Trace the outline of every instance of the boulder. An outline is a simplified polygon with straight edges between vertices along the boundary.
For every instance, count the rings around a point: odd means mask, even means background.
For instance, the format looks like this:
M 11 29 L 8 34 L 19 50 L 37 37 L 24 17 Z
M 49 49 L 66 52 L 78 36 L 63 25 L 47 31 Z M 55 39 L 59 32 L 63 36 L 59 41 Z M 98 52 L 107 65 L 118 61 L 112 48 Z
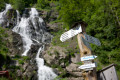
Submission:
M 67 71 L 70 72 L 77 72 L 82 71 L 78 68 L 79 66 L 79 65 L 72 63 L 70 64 L 68 64 L 70 65 L 66 67 Z

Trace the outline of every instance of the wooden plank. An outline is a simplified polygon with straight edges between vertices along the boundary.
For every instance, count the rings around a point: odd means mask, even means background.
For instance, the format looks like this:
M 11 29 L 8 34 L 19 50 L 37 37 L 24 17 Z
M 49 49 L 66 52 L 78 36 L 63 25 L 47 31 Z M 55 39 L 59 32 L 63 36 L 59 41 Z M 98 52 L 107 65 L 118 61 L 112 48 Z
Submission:
M 98 80 L 118 80 L 117 74 L 115 68 L 115 66 L 113 64 L 111 67 L 111 65 L 107 67 L 98 72 Z
M 84 35 L 82 34 L 78 34 L 77 37 L 79 47 L 80 51 L 80 53 L 81 57 L 86 56 L 92 55 L 90 47 L 89 49 L 88 46 L 85 45 L 82 38 L 81 37 L 85 38 L 84 37 Z
M 92 55 L 91 49 L 87 47 L 89 46 L 85 45 L 85 41 L 84 43 L 83 40 L 84 38 L 85 39 L 84 35 L 81 33 L 82 34 L 78 34 L 77 37 L 79 47 L 80 51 L 80 53 L 81 57 L 88 56 Z M 97 80 L 96 72 L 96 68 L 91 69 L 89 70 L 93 70 L 89 72 L 91 73 L 88 73 L 89 68 L 88 70 L 86 69 L 87 72 L 84 72 L 83 75 L 85 80 Z M 81 38 L 82 36 L 83 38 L 83 39 Z M 83 63 L 84 65 L 84 62 Z

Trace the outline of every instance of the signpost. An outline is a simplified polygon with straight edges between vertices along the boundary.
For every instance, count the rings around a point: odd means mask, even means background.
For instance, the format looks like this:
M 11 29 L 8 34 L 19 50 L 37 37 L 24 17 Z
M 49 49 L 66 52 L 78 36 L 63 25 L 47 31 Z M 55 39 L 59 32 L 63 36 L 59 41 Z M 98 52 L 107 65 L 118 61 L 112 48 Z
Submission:
M 89 56 L 81 57 L 81 61 L 92 60 L 96 58 L 98 56 L 93 55 Z
M 60 40 L 63 42 L 69 39 L 78 34 L 82 32 L 81 25 L 78 25 L 78 27 L 71 29 L 70 30 L 66 32 L 61 35 Z
M 63 42 L 71 38 L 76 35 L 77 35 L 77 38 L 80 51 L 81 59 L 83 66 L 82 64 L 79 68 L 83 70 L 83 75 L 85 79 L 86 80 L 97 80 L 96 72 L 96 68 L 95 68 L 96 66 L 94 62 L 94 59 L 98 56 L 92 55 L 92 53 L 91 48 L 89 44 L 90 43 L 96 44 L 96 45 L 100 46 L 101 44 L 99 40 L 98 39 L 91 36 L 87 35 L 85 30 L 86 26 L 87 25 L 83 22 L 80 22 L 76 23 L 73 27 L 75 26 L 76 28 L 74 28 L 66 32 L 61 35 L 60 40 Z M 78 27 L 76 27 L 77 25 Z
M 82 69 L 87 69 L 96 67 L 95 64 L 96 63 L 92 63 L 90 64 L 85 64 L 80 66 L 79 68 Z

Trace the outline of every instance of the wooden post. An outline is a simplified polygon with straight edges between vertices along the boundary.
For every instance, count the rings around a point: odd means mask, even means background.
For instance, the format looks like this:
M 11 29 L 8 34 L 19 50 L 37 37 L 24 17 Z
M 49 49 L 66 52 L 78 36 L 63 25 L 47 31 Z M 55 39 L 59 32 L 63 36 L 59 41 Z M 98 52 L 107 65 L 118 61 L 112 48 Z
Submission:
M 66 32 L 61 35 L 60 40 L 63 42 L 71 38 L 76 35 L 77 35 L 77 38 L 80 51 L 80 54 L 82 58 L 81 57 L 82 63 L 84 65 L 82 65 L 78 68 L 83 69 L 83 75 L 85 79 L 86 80 L 97 80 L 96 72 L 96 68 L 93 67 L 96 67 L 93 59 L 94 59 L 95 56 L 93 55 L 92 54 L 91 47 L 90 47 L 88 42 L 90 42 L 97 45 L 100 45 L 100 41 L 97 39 L 93 37 L 88 35 L 88 36 L 84 33 L 86 33 L 86 26 L 88 25 L 84 22 L 78 22 L 74 24 L 71 28 L 74 28 Z M 88 57 L 87 58 L 87 59 L 84 58 Z M 92 59 L 91 57 L 92 56 Z
M 79 47 L 80 51 L 80 57 L 83 57 L 92 55 L 92 52 L 88 46 L 84 44 L 83 40 L 82 39 L 82 38 L 85 39 L 85 37 L 83 33 L 86 33 L 85 29 L 86 27 L 86 25 L 81 23 L 82 31 L 82 33 L 78 34 L 77 37 Z M 93 70 L 89 70 L 87 71 L 83 70 L 83 75 L 85 80 L 97 80 L 96 69 L 96 68 L 91 69 Z M 91 60 L 90 63 L 93 63 L 94 61 L 95 60 Z M 85 64 L 85 61 L 82 61 L 82 64 Z M 88 63 L 89 63 L 89 62 L 88 61 Z

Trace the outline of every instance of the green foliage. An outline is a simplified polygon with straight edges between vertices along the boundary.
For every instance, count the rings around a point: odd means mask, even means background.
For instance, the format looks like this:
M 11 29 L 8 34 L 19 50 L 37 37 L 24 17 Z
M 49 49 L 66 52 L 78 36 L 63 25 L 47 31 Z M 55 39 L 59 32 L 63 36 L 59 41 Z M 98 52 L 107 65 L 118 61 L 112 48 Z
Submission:
M 30 7 L 34 5 L 36 2 L 37 4 L 37 0 L 24 0 L 25 6 L 26 7 Z
M 22 60 L 18 60 L 19 64 L 24 64 L 24 61 Z
M 21 58 L 21 56 L 19 55 L 15 55 L 15 58 Z
M 118 69 L 119 65 L 119 61 L 120 62 L 118 57 L 120 57 L 120 52 L 119 54 L 120 50 L 119 48 L 120 40 L 119 42 L 120 37 L 119 34 L 120 30 L 119 25 L 120 27 L 119 23 L 119 19 L 118 21 L 116 17 L 119 17 L 120 16 L 115 14 L 118 13 L 119 13 L 119 8 L 118 10 L 119 5 L 115 5 L 118 4 L 114 1 L 110 0 L 111 1 L 105 0 L 107 1 L 96 1 L 94 5 L 94 11 L 89 12 L 84 19 L 88 24 L 91 24 L 89 25 L 88 25 L 87 29 L 87 33 L 100 39 L 102 45 L 100 46 L 102 47 L 98 47 L 94 45 L 92 45 L 93 50 L 98 56 L 99 61 L 103 64 L 104 64 L 104 65 L 113 63 L 118 64 L 117 67 L 117 71 Z M 115 1 L 118 1 L 119 4 L 119 1 L 117 0 Z M 117 9 L 114 9 L 115 8 Z
M 62 72 L 60 75 L 55 78 L 55 80 L 58 79 L 62 80 L 65 75 L 67 74 L 65 70 L 63 70 L 63 68 L 59 66 L 58 69 L 61 73 Z
M 80 62 L 78 62 L 75 64 L 81 65 L 82 65 L 82 64 L 81 60 Z
M 71 25 L 75 22 L 80 21 L 85 17 L 87 12 L 86 13 L 86 8 L 91 8 L 89 0 L 60 0 L 61 10 L 59 11 L 61 19 L 64 23 L 65 28 L 69 29 Z
M 31 59 L 27 56 L 22 56 L 24 57 L 18 58 L 19 65 L 20 64 L 25 64 L 23 63 L 27 60 L 29 60 Z
M 4 0 L 0 0 L 0 11 L 4 8 L 5 4 L 5 1 Z
M 61 35 L 61 32 L 62 34 L 64 30 L 61 29 L 61 31 L 59 28 L 57 33 L 52 32 L 50 33 L 54 35 L 54 38 L 52 39 L 52 43 L 55 47 L 55 45 L 61 46 L 66 46 L 65 43 L 61 43 L 60 39 L 59 39 Z M 64 44 L 65 45 L 63 45 L 63 44 Z
M 15 55 L 13 59 L 14 60 L 18 60 L 19 64 L 24 64 L 25 60 L 26 61 L 31 59 L 27 56 L 22 56 L 22 57 L 18 55 Z
M 51 21 L 50 24 L 52 24 L 62 21 L 60 20 L 54 20 L 56 21 Z
M 13 9 L 14 8 L 20 11 L 24 10 L 24 8 L 27 8 L 32 6 L 38 1 L 34 0 L 9 0 L 9 3 L 13 5 Z
M 88 34 L 97 38 L 101 41 L 101 46 L 96 46 L 92 44 L 91 45 L 93 51 L 98 57 L 98 70 L 100 70 L 103 66 L 100 65 L 108 65 L 112 63 L 118 64 L 117 65 L 117 71 L 120 71 L 120 30 L 120 1 L 118 0 L 50 0 L 52 1 L 46 0 L 9 0 L 9 3 L 11 3 L 15 9 L 22 10 L 26 7 L 30 7 L 34 5 L 35 4 L 38 9 L 46 9 L 44 8 L 50 9 L 50 2 L 52 2 L 56 5 L 55 10 L 56 8 L 59 12 L 59 18 L 60 20 L 53 21 L 49 24 L 51 24 L 62 21 L 64 25 L 63 27 L 67 29 L 71 28 L 71 26 L 74 22 L 83 21 L 84 21 L 89 24 L 88 25 L 86 30 L 87 34 Z M 65 48 L 68 50 L 68 54 L 69 54 L 73 57 L 74 57 L 74 53 L 78 50 L 79 50 L 78 46 L 74 49 L 70 47 L 70 44 L 74 43 L 72 42 L 77 42 L 76 40 L 68 41 L 62 43 L 60 40 L 60 35 L 66 31 L 62 28 L 60 27 L 55 31 L 57 32 L 51 32 L 54 36 L 52 43 L 54 46 L 60 46 Z M 4 29 L 0 27 L 0 59 L 2 60 L 6 59 L 6 54 L 8 53 L 8 49 L 7 49 L 5 37 L 7 37 L 7 34 L 5 33 L 5 29 Z M 22 65 L 24 60 L 25 61 L 29 59 L 30 58 L 24 57 L 20 60 L 20 56 L 16 56 L 15 60 L 19 60 L 19 61 Z M 0 0 L 0 10 L 5 7 L 5 2 L 8 2 L 8 0 Z M 66 64 L 66 66 L 68 62 L 65 60 L 60 60 L 60 62 L 65 62 Z M 58 67 L 60 66 L 55 64 L 53 67 Z M 57 54 L 58 56 L 58 52 L 54 52 Z M 62 70 L 62 68 L 59 68 L 59 70 Z M 78 64 L 80 64 L 79 62 Z M 62 76 L 63 78 L 63 75 Z
M 101 70 L 102 68 L 103 63 L 102 65 L 100 61 L 98 64 L 97 62 L 97 71 Z
M 118 0 L 64 0 L 59 0 L 61 8 L 59 12 L 60 14 L 59 18 L 60 17 L 64 24 L 65 28 L 67 28 L 69 29 L 74 22 L 81 21 L 86 21 L 84 22 L 88 23 L 87 30 L 86 29 L 87 34 L 88 34 L 97 38 L 101 41 L 101 46 L 98 46 L 92 45 L 92 48 L 95 54 L 98 55 L 98 58 L 101 64 L 103 65 L 107 65 L 113 63 L 117 64 L 117 70 L 119 70 L 120 56 L 120 22 L 120 1 Z
M 13 7 L 16 9 L 22 11 L 20 10 L 24 10 L 25 6 L 25 4 L 24 0 L 13 0 L 12 4 L 13 2 Z
M 23 58 L 22 56 L 23 60 L 29 60 L 31 59 L 27 56 L 23 56 Z
M 43 9 L 49 6 L 49 1 L 47 0 L 37 0 L 37 7 L 41 8 L 42 9 Z
M 0 27 L 0 57 L 3 57 L 0 59 L 4 58 L 3 60 L 6 59 L 8 51 L 7 44 L 7 40 L 6 39 L 8 35 L 6 34 L 8 33 L 6 33 L 4 28 Z M 2 60 L 0 60 L 0 61 L 1 61 Z

